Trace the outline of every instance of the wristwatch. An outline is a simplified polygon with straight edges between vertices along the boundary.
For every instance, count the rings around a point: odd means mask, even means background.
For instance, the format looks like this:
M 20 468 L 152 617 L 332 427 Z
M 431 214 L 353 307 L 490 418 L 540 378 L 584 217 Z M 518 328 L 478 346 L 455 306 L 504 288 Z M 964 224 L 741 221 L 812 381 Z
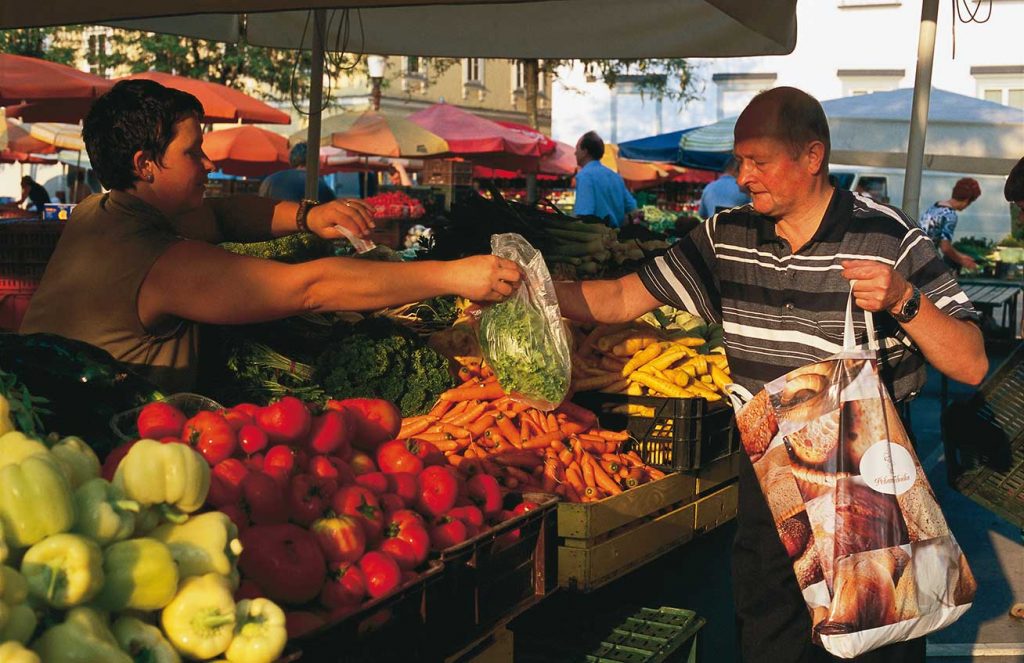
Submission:
M 898 322 L 902 324 L 908 323 L 914 319 L 918 313 L 920 309 L 921 292 L 917 286 L 912 285 L 912 294 L 904 303 L 898 312 L 889 311 L 893 318 Z

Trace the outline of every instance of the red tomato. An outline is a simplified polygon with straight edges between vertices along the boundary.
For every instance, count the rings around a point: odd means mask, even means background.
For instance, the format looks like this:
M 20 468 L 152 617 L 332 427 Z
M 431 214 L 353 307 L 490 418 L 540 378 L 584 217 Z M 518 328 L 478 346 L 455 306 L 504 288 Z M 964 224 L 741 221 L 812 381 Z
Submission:
M 252 471 L 262 472 L 264 468 L 265 456 L 263 453 L 255 453 L 242 459 L 243 463 Z
M 412 438 L 407 445 L 410 452 L 420 459 L 424 466 L 437 465 L 443 465 L 447 464 L 447 460 L 443 453 L 432 443 L 428 441 Z
M 536 502 L 525 500 L 516 505 L 512 510 L 512 516 L 518 516 L 540 507 Z
M 258 414 L 261 409 L 261 406 L 251 403 L 240 403 L 230 408 L 230 409 L 241 413 L 249 418 L 254 423 Z
M 210 489 L 206 500 L 215 507 L 220 507 L 238 503 L 241 498 L 241 483 L 250 472 L 249 468 L 238 459 L 228 458 L 215 465 L 211 473 Z
M 405 473 L 399 472 L 395 473 L 387 474 L 388 486 L 388 490 L 397 495 L 402 499 L 406 506 L 413 507 L 418 499 L 419 489 L 419 481 L 417 475 L 410 473 Z
M 257 583 L 251 579 L 246 578 L 241 580 L 238 589 L 235 590 L 234 598 L 237 602 L 244 599 L 263 598 L 267 596 Z
M 269 440 L 265 431 L 257 425 L 253 423 L 248 423 L 240 427 L 237 432 L 238 442 L 240 446 L 245 453 L 250 455 L 262 451 L 267 447 Z
M 337 489 L 336 483 L 330 479 L 321 479 L 309 474 L 297 474 L 291 478 L 288 495 L 290 517 L 293 522 L 304 526 L 308 526 L 318 519 L 322 517 L 329 507 L 331 498 Z
M 231 457 L 235 450 L 237 441 L 235 432 L 221 414 L 210 411 L 201 411 L 186 422 L 182 431 L 182 439 L 203 456 L 211 466 Z
M 360 567 L 354 564 L 331 564 L 328 569 L 327 576 L 327 581 L 320 596 L 320 603 L 330 609 L 354 607 L 361 603 L 366 596 L 367 589 L 365 577 Z
M 365 533 L 362 525 L 359 520 L 351 516 L 344 515 L 318 519 L 312 523 L 310 530 L 314 535 L 328 563 L 354 563 L 364 554 L 366 545 Z
M 388 491 L 388 484 L 387 475 L 380 472 L 371 472 L 355 477 L 355 483 L 369 489 L 378 496 Z
M 376 464 L 370 456 L 360 451 L 354 451 L 348 462 L 354 474 L 358 475 L 370 472 L 378 471 Z
M 391 556 L 379 551 L 372 551 L 365 554 L 360 560 L 358 565 L 366 580 L 366 587 L 368 595 L 373 598 L 379 598 L 391 592 L 398 587 L 401 580 L 401 571 L 397 563 Z
M 371 545 L 377 542 L 380 538 L 384 523 L 379 503 L 373 492 L 361 486 L 354 485 L 341 488 L 336 492 L 332 500 L 333 511 L 339 515 L 350 515 L 358 519 L 366 531 L 367 542 Z
M 239 532 L 242 532 L 249 527 L 250 523 L 249 518 L 238 504 L 231 504 L 219 507 L 218 510 L 228 516 L 231 521 L 235 524 Z
M 242 492 L 243 508 L 249 515 L 252 522 L 257 525 L 281 524 L 288 520 L 288 509 L 281 485 L 273 478 L 261 472 L 254 471 L 245 477 L 241 484 Z
M 335 456 L 331 456 L 315 455 L 309 459 L 307 466 L 308 471 L 312 474 L 319 477 L 335 480 L 339 486 L 349 485 L 355 482 L 355 476 L 346 462 Z
M 481 473 L 470 478 L 467 482 L 467 487 L 470 499 L 481 509 L 486 516 L 490 516 L 499 512 L 502 507 L 502 496 L 501 489 L 496 479 L 489 474 Z
M 124 443 L 116 447 L 109 452 L 101 468 L 101 476 L 108 481 L 113 481 L 113 477 L 117 467 L 120 462 L 127 454 L 132 447 L 136 444 L 137 440 Z
M 404 509 L 408 506 L 401 497 L 393 493 L 384 493 L 378 497 L 379 503 L 385 517 L 386 518 L 396 511 Z
M 353 398 L 339 401 L 330 399 L 325 405 L 326 410 L 336 410 L 345 409 L 349 410 L 354 414 L 355 434 L 352 440 L 352 445 L 359 449 L 373 453 L 378 445 L 385 441 L 394 439 L 401 427 L 401 413 L 395 405 L 385 400 L 364 398 Z
M 400 510 L 391 514 L 388 519 L 384 531 L 385 539 L 379 549 L 393 556 L 402 570 L 410 570 L 420 565 L 425 561 L 430 548 L 430 537 L 422 517 L 413 510 Z
M 286 611 L 285 615 L 286 619 L 286 626 L 288 639 L 296 638 L 312 632 L 326 624 L 326 620 L 321 616 L 309 611 Z
M 253 417 L 240 410 L 231 408 L 220 411 L 222 415 L 236 433 L 245 425 L 256 425 Z
M 172 436 L 167 436 L 158 439 L 163 444 L 184 443 L 180 437 Z
M 335 454 L 346 458 L 351 452 L 351 441 L 355 427 L 351 420 L 352 416 L 348 410 L 327 410 L 321 415 L 314 418 L 309 438 L 309 449 L 315 453 L 326 454 Z
M 287 483 L 296 467 L 295 451 L 290 447 L 282 444 L 271 447 L 265 454 L 263 466 L 264 472 L 283 484 Z
M 297 445 L 305 439 L 309 432 L 311 425 L 311 416 L 305 405 L 298 398 L 287 396 L 260 410 L 256 418 L 256 422 L 267 434 L 272 443 Z
M 257 583 L 271 600 L 292 604 L 302 604 L 311 600 L 319 594 L 325 581 L 326 563 L 314 536 L 306 530 L 291 524 L 253 526 L 240 536 L 243 550 L 239 559 L 239 567 L 243 574 Z
M 467 540 L 467 529 L 466 524 L 459 519 L 450 515 L 443 517 L 436 521 L 430 530 L 430 536 L 431 546 L 433 550 L 440 551 L 459 544 Z
M 146 405 L 141 409 L 137 417 L 136 424 L 140 438 L 157 439 L 169 436 L 180 437 L 187 418 L 177 407 L 164 402 L 154 402 Z
M 413 440 L 392 440 L 383 443 L 376 450 L 376 461 L 381 472 L 388 473 L 401 472 L 419 474 L 423 469 L 423 461 L 415 455 L 412 450 L 416 446 Z
M 482 527 L 484 523 L 484 516 L 482 511 L 476 506 L 460 506 L 450 510 L 447 515 L 461 520 L 468 525 L 472 525 L 478 528 Z
M 453 508 L 458 493 L 458 484 L 455 478 L 449 470 L 441 466 L 432 466 L 423 470 L 419 477 L 420 488 L 417 506 L 418 510 L 432 518 L 439 518 Z

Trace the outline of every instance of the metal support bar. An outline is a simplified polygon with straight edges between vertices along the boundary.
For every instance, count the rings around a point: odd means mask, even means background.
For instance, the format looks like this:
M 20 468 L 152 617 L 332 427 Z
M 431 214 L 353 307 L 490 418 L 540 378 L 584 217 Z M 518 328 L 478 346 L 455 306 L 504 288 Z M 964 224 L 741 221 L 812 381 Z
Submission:
M 313 9 L 314 23 L 311 58 L 312 56 L 309 108 L 309 122 L 307 136 L 306 177 L 305 195 L 307 199 L 318 200 L 319 165 L 320 149 L 324 62 L 324 50 L 323 46 L 326 27 L 326 11 L 322 9 Z
M 922 175 L 933 64 L 939 0 L 923 0 L 919 38 L 918 55 L 911 118 L 903 196 L 903 210 L 913 219 L 918 219 Z

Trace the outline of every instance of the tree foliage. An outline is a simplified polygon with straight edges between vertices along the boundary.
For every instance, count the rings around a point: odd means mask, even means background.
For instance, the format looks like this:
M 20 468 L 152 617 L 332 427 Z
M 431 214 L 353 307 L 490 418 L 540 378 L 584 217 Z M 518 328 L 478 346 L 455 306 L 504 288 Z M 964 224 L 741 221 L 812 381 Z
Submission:
M 571 60 L 546 60 L 541 63 L 542 71 L 549 73 L 558 78 L 558 69 L 564 66 L 571 66 L 576 63 L 581 63 L 588 78 L 599 79 L 611 89 L 625 77 L 640 91 L 641 95 L 681 102 L 685 104 L 702 98 L 702 92 L 693 76 L 694 66 L 684 58 L 659 58 L 657 59 L 593 59 Z M 570 89 L 574 89 L 563 80 L 562 84 Z
M 27 28 L 12 30 L 0 30 L 0 52 L 38 58 L 69 65 L 73 65 L 77 55 L 78 48 L 62 45 L 65 37 L 80 37 L 81 28 Z

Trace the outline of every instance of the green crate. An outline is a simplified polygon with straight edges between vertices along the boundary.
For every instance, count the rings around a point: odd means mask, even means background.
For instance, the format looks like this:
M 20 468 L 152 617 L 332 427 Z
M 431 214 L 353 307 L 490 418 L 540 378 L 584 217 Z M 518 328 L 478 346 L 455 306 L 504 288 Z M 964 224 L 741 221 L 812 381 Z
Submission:
M 639 663 L 698 663 L 700 654 L 698 635 L 706 620 L 696 615 L 693 611 L 671 607 L 651 608 L 627 607 L 596 623 L 574 624 L 568 626 L 560 619 L 561 637 L 555 632 L 536 631 L 522 632 L 516 629 L 515 642 L 515 660 L 519 663 Z M 565 631 L 579 634 L 571 638 L 564 637 Z

